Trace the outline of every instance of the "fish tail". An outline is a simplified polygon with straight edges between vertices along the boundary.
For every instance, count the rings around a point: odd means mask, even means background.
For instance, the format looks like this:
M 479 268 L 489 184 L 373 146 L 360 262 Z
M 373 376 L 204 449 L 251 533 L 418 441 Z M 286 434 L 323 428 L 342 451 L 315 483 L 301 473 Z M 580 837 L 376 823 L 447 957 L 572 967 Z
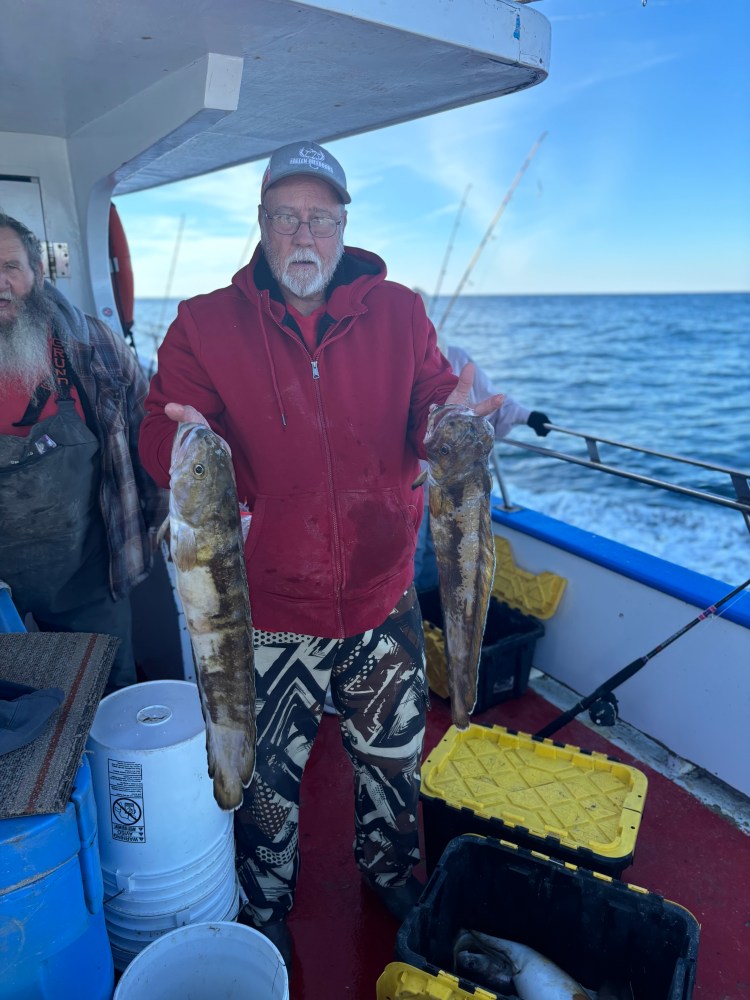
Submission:
M 244 790 L 251 782 L 255 765 L 254 744 L 255 740 L 254 727 L 239 735 L 235 732 L 225 730 L 222 734 L 218 728 L 208 724 L 206 728 L 206 746 L 208 762 L 208 773 L 213 782 L 214 797 L 221 808 L 228 811 L 237 809 L 243 802 Z
M 452 721 L 455 728 L 461 731 L 465 731 L 469 728 L 470 722 L 469 711 L 467 710 L 465 702 L 461 702 L 457 699 L 451 701 L 451 707 Z M 472 709 L 475 703 L 472 703 Z

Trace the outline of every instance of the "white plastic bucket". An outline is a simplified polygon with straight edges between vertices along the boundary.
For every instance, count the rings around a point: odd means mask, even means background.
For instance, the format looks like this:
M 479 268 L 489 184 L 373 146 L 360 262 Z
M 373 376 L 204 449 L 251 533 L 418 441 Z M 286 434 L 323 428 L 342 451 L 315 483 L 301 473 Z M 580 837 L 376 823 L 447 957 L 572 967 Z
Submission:
M 103 867 L 112 872 L 158 873 L 184 867 L 214 850 L 218 840 L 232 832 L 233 813 L 221 810 L 213 796 L 212 782 L 208 776 L 204 724 L 196 685 L 189 681 L 165 680 L 137 684 L 112 693 L 101 701 L 93 722 L 87 746 L 98 813 L 100 854 Z
M 239 1000 L 289 1000 L 287 972 L 280 954 L 271 941 L 254 929 L 231 922 L 189 924 L 163 935 L 143 950 L 130 964 L 118 983 L 113 1000 Z
M 119 910 L 136 914 L 161 913 L 167 904 L 176 909 L 191 903 L 221 886 L 230 892 L 234 878 L 234 866 L 235 856 L 233 839 L 223 836 L 206 857 L 202 857 L 195 863 L 161 872 L 133 873 L 113 872 L 102 866 L 102 873 L 105 897 Z
M 105 894 L 105 918 L 117 969 L 123 969 L 132 958 L 159 936 L 185 924 L 210 921 L 225 922 L 237 916 L 238 888 L 234 864 L 233 813 L 221 810 L 213 796 L 212 781 L 208 778 L 204 723 L 196 684 L 187 681 L 163 680 L 134 685 L 111 694 L 100 702 L 87 744 L 99 825 L 99 849 Z
M 128 917 L 109 908 L 106 912 L 106 927 L 115 967 L 119 970 L 125 970 L 141 951 L 163 936 L 177 928 L 208 922 L 216 923 L 232 921 L 236 918 L 239 908 L 239 886 L 237 886 L 228 907 L 222 909 L 215 898 L 198 902 L 188 910 L 184 910 L 164 915 L 159 927 L 154 927 L 147 918 L 138 918 Z

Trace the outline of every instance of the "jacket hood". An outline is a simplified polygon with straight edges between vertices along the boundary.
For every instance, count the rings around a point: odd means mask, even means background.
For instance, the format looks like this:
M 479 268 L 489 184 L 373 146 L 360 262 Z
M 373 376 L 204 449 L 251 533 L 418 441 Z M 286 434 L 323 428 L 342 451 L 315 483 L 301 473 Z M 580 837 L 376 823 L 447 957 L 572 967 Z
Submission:
M 327 311 L 334 320 L 363 311 L 362 299 L 371 289 L 385 281 L 387 270 L 384 261 L 374 253 L 359 248 L 346 246 L 342 257 L 326 290 Z M 259 243 L 250 262 L 233 276 L 232 285 L 246 297 L 253 299 L 267 290 L 270 300 L 284 304 L 284 299 L 280 287 L 273 275 L 262 248 Z

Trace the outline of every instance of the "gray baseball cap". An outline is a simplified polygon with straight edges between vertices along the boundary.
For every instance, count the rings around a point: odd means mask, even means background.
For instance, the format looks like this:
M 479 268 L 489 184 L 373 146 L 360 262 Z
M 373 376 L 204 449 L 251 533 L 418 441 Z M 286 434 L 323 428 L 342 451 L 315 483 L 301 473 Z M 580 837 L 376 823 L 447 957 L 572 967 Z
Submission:
M 283 178 L 298 175 L 312 176 L 325 181 L 334 189 L 344 204 L 349 204 L 351 199 L 346 186 L 346 178 L 343 169 L 336 159 L 325 149 L 313 141 L 301 141 L 278 148 L 271 156 L 262 180 L 261 191 L 261 199 L 269 187 Z

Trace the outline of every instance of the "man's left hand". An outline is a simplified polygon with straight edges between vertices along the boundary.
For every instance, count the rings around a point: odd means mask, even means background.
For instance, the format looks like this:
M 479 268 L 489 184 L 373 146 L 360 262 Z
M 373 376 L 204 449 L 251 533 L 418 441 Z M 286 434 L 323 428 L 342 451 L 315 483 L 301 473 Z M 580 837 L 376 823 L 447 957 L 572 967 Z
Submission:
M 473 363 L 469 362 L 461 370 L 457 386 L 445 401 L 446 405 L 453 404 L 464 405 L 470 408 L 479 416 L 485 417 L 492 413 L 500 407 L 504 399 L 504 394 L 496 394 L 474 404 L 467 402 L 470 394 L 474 379 L 475 371 Z
M 537 436 L 546 437 L 549 433 L 549 428 L 544 425 L 552 423 L 545 413 L 538 411 L 532 411 L 527 420 L 527 425 L 533 429 Z

